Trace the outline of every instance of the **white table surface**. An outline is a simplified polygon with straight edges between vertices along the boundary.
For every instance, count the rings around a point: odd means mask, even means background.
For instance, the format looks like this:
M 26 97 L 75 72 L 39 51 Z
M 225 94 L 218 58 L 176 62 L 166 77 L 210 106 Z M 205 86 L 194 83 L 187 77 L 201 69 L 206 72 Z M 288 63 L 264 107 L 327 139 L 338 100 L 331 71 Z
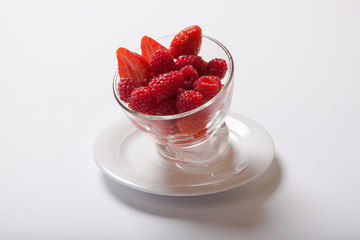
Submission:
M 0 239 L 216 239 L 360 239 L 360 43 L 360 1 L 112 1 L 68 1 L 0 1 L 0 12 Z M 112 94 L 112 78 L 117 65 L 115 52 L 118 47 L 137 48 L 144 34 L 155 38 L 176 32 L 192 24 L 201 25 L 204 34 L 212 36 L 225 44 L 232 53 L 235 61 L 235 91 L 231 110 L 255 120 L 268 130 L 276 144 L 276 157 L 268 170 L 255 181 L 230 191 L 201 197 L 167 197 L 148 194 L 129 189 L 107 178 L 94 163 L 92 150 L 95 139 L 104 128 L 123 115 Z

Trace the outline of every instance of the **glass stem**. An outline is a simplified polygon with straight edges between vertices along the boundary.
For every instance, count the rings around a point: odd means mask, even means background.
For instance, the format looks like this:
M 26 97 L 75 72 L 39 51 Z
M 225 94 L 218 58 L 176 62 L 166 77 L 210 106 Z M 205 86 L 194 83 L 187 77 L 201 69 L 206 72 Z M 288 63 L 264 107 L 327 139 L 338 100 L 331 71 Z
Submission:
M 210 138 L 203 142 L 194 146 L 188 147 L 172 147 L 163 145 L 156 143 L 158 151 L 165 159 L 170 160 L 178 165 L 183 163 L 188 166 L 197 167 L 195 166 L 202 167 L 208 165 L 217 160 L 224 158 L 228 151 L 229 139 L 229 132 L 226 123 L 223 123 L 221 127 L 217 129 L 217 130 Z

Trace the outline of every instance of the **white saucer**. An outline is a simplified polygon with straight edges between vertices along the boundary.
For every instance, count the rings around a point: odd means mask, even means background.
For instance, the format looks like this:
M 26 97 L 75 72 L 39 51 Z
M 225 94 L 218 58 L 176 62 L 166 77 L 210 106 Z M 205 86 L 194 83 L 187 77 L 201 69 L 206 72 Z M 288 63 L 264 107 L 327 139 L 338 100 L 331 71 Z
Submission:
M 119 119 L 105 128 L 98 137 L 93 148 L 95 161 L 105 174 L 114 180 L 124 185 L 137 190 L 154 194 L 176 196 L 184 196 L 201 195 L 219 192 L 231 189 L 247 183 L 260 175 L 268 168 L 274 157 L 275 153 L 273 141 L 265 129 L 253 121 L 243 116 L 230 112 L 225 121 L 229 129 L 230 139 L 230 148 L 229 153 L 220 170 L 225 173 L 216 175 L 192 172 L 185 172 L 164 163 L 164 161 L 157 151 L 154 143 L 146 136 L 135 128 L 131 122 L 126 118 Z

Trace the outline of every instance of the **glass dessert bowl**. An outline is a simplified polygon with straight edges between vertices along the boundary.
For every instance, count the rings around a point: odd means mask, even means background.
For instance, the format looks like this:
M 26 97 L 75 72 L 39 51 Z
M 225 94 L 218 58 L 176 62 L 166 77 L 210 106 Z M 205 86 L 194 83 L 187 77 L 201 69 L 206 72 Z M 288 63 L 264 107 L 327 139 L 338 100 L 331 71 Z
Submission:
M 141 191 L 156 194 L 174 196 L 193 196 L 220 192 L 240 186 L 256 178 L 268 168 L 275 155 L 274 143 L 265 129 L 255 122 L 243 116 L 229 112 L 233 92 L 234 76 L 234 64 L 231 54 L 223 44 L 213 38 L 202 35 L 200 27 L 193 25 L 176 34 L 155 40 L 145 36 L 141 39 L 141 48 L 135 53 L 121 46 L 117 51 L 118 69 L 113 80 L 113 92 L 116 100 L 127 117 L 119 119 L 106 127 L 97 138 L 94 147 L 94 160 L 108 177 L 126 186 Z
M 234 76 L 234 63 L 231 55 L 227 48 L 220 42 L 210 37 L 203 35 L 201 50 L 199 55 L 206 61 L 216 58 L 221 58 L 226 61 L 228 69 L 225 76 L 221 79 L 222 88 L 215 96 L 200 106 L 192 110 L 185 112 L 172 115 L 160 116 L 141 113 L 133 110 L 121 99 L 117 90 L 120 79 L 119 75 L 116 71 L 113 82 L 113 92 L 116 100 L 119 104 L 130 121 L 141 131 L 153 140 L 158 151 L 163 158 L 163 163 L 169 164 L 174 167 L 190 171 L 199 171 L 199 169 L 207 169 L 218 166 L 226 157 L 229 147 L 229 131 L 225 119 L 228 113 L 232 97 Z M 169 45 L 174 36 L 170 35 L 156 40 L 165 47 Z

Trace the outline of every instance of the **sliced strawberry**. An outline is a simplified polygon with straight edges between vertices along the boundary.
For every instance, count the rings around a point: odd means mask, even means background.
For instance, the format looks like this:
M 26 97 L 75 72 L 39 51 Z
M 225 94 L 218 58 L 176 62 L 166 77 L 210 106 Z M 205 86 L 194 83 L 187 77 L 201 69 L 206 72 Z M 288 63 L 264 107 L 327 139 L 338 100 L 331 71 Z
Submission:
M 128 77 L 133 79 L 139 82 L 143 81 L 150 76 L 151 73 L 148 62 L 140 55 L 136 53 L 132 52 L 125 48 L 119 48 L 116 53 L 117 55 L 118 65 L 118 69 L 120 77 L 123 78 Z
M 171 42 L 169 49 L 174 58 L 177 58 L 182 55 L 198 55 L 202 42 L 202 31 L 200 27 L 196 25 L 195 25 L 188 27 L 181 31 L 175 36 Z
M 155 40 L 147 36 L 144 36 L 141 40 L 141 48 L 142 56 L 149 62 L 151 59 L 154 52 L 160 49 L 167 49 Z

